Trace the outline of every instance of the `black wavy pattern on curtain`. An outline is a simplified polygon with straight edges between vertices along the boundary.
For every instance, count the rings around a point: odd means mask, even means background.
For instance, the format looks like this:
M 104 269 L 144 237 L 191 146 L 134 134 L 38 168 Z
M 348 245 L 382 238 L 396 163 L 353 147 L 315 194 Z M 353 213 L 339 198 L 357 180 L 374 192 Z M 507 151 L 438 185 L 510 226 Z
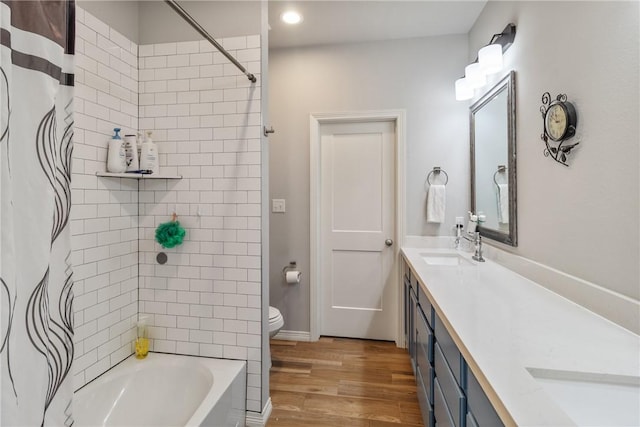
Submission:
M 35 349 L 46 358 L 48 369 L 48 382 L 42 424 L 43 425 L 47 410 L 59 388 L 70 371 L 73 358 L 73 350 L 72 331 L 56 322 L 50 315 L 48 291 L 49 277 L 50 270 L 48 268 L 44 276 L 32 293 L 27 304 L 26 316 L 27 332 L 30 340 Z M 71 286 L 66 285 L 71 281 L 69 276 L 64 287 L 70 290 Z M 60 300 L 68 300 L 63 291 Z
M 60 324 L 51 316 L 48 291 L 50 266 L 32 293 L 27 304 L 26 319 L 27 332 L 30 340 L 36 350 L 46 358 L 48 369 L 48 384 L 42 422 L 43 426 L 48 407 L 70 371 L 74 353 L 73 341 L 72 274 L 69 250 L 65 259 L 65 281 L 58 299 L 56 318 L 60 318 Z M 72 123 L 69 103 L 65 108 L 67 115 L 65 119 L 66 126 L 58 152 L 56 149 L 56 111 L 54 107 L 45 114 L 38 127 L 36 138 L 36 149 L 41 168 L 54 191 L 54 207 L 51 237 L 51 246 L 68 223 L 71 205 L 70 200 L 70 190 L 72 142 Z
M 2 285 L 2 289 L 6 292 L 7 296 L 8 306 L 8 314 L 6 324 L 3 318 L 3 324 L 7 325 L 6 335 L 2 338 L 2 342 L 0 346 L 0 355 L 6 350 L 7 366 L 8 373 L 12 386 L 15 398 L 17 398 L 17 393 L 15 388 L 15 384 L 11 367 L 10 352 L 10 338 L 13 319 L 15 312 L 15 308 L 16 300 L 14 299 L 12 304 L 11 294 L 8 287 L 8 286 L 4 280 L 0 277 L 0 282 Z
M 9 153 L 10 147 L 9 141 L 10 131 L 10 121 L 11 109 L 8 78 L 3 68 L 0 66 L 0 72 L 2 76 L 1 82 L 2 94 L 4 95 L 0 101 L 1 109 L 0 113 L 6 121 L 6 123 L 1 130 L 0 144 L 1 143 L 6 140 L 7 158 L 7 168 L 10 175 L 11 173 L 11 165 Z
M 0 141 L 2 141 L 7 137 L 8 142 L 9 128 L 9 120 L 11 112 L 10 107 L 10 96 L 8 88 L 8 78 L 3 68 L 0 66 L 0 72 L 2 76 L 2 79 L 1 83 L 2 87 L 2 92 L 5 96 L 2 100 L 2 113 L 6 121 L 6 125 L 4 127 L 1 131 Z
M 17 394 L 15 387 L 15 383 L 11 367 L 10 350 L 10 338 L 12 325 L 15 312 L 15 306 L 16 300 L 14 296 L 12 303 L 12 296 L 8 286 L 4 280 L 0 278 L 2 289 L 6 294 L 8 311 L 6 321 L 3 317 L 0 324 L 6 325 L 6 332 L 4 337 L 0 337 L 1 342 L 0 349 L 0 354 L 6 353 L 6 364 L 8 373 L 12 386 L 15 398 Z M 10 96 L 8 88 L 8 78 L 3 68 L 0 67 L 2 95 L 3 95 L 0 101 L 2 118 L 6 122 L 0 130 L 0 143 L 7 140 L 7 167 L 10 174 L 9 149 L 9 121 L 11 112 L 10 105 Z
M 71 164 L 73 148 L 72 140 L 73 136 L 73 116 L 72 100 L 65 107 L 66 116 L 65 121 L 66 126 L 63 133 L 58 155 L 58 162 L 56 162 L 54 187 L 55 198 L 54 225 L 52 232 L 52 244 L 60 234 L 66 225 L 68 224 L 71 207 L 71 191 L 70 187 L 71 177 Z

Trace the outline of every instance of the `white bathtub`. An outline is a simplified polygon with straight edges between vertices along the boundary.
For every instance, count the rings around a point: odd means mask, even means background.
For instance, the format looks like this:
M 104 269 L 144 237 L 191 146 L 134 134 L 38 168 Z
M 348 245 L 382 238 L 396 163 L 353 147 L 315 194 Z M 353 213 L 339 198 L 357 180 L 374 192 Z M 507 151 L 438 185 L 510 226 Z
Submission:
M 75 393 L 73 407 L 75 427 L 112 426 L 193 426 L 230 427 L 245 426 L 246 384 L 246 362 L 154 353 L 150 353 L 145 359 L 139 360 L 132 356 Z

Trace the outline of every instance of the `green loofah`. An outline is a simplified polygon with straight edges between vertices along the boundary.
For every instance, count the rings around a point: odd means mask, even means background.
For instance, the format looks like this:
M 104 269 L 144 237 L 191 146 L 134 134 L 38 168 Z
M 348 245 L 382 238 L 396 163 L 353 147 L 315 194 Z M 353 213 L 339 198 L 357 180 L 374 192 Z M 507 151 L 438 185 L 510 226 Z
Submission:
M 185 229 L 181 227 L 179 221 L 172 221 L 160 224 L 157 228 L 155 234 L 155 240 L 165 248 L 172 248 L 178 245 L 182 244 L 184 237 L 186 233 Z

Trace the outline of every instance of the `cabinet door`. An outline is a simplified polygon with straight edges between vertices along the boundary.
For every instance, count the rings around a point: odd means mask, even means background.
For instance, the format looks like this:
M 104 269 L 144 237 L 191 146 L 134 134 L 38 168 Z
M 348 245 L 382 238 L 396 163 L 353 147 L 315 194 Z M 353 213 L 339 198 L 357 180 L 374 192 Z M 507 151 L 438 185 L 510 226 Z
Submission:
M 411 271 L 409 266 L 407 262 L 406 262 L 403 257 L 403 264 L 402 262 L 403 270 L 403 275 L 406 279 L 410 281 L 411 279 Z
M 417 337 L 416 340 L 416 359 L 418 376 L 420 376 L 427 394 L 429 402 L 433 404 L 433 370 L 432 366 L 433 356 L 433 334 L 428 326 L 421 309 L 419 307 L 416 322 Z
M 434 419 L 432 401 L 427 390 L 428 386 L 424 382 L 425 376 L 430 376 L 432 373 L 424 375 L 423 368 L 418 363 L 416 379 L 417 385 L 417 394 L 419 403 L 424 426 L 427 427 L 434 427 Z M 427 369 L 430 373 L 433 370 L 428 365 Z
M 444 356 L 437 342 L 434 346 L 434 365 L 437 379 L 439 383 L 441 391 L 449 409 L 450 414 L 456 427 L 464 427 L 466 418 L 467 408 L 466 396 L 460 387 L 444 358 Z
M 500 427 L 504 426 L 498 415 L 480 385 L 471 371 L 469 369 L 468 377 L 467 398 L 467 402 L 469 410 L 473 415 L 478 426 L 481 427 Z
M 466 379 L 467 370 L 466 363 L 455 343 L 441 320 L 439 316 L 435 315 L 435 325 L 434 329 L 435 339 L 439 346 L 451 371 L 455 377 L 457 383 L 465 390 L 467 386 L 467 377 Z
M 422 287 L 418 283 L 418 296 L 419 304 L 425 316 L 425 318 L 430 328 L 433 330 L 434 326 L 434 321 L 435 313 L 431 303 L 427 296 Z
M 479 427 L 472 413 L 473 412 L 467 412 L 466 421 L 466 427 Z

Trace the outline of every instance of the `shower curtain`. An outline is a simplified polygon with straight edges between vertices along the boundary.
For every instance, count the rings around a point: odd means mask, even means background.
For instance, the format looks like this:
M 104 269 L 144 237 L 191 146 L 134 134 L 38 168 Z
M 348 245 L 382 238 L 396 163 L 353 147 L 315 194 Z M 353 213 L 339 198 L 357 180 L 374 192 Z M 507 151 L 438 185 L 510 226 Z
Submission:
M 72 277 L 69 222 L 71 191 L 70 187 L 73 126 L 73 58 L 75 17 L 73 1 L 15 1 L 1 0 L 0 5 L 0 118 L 0 237 L 0 375 L 1 389 L 0 426 L 61 426 L 74 424 L 71 414 L 73 343 Z

